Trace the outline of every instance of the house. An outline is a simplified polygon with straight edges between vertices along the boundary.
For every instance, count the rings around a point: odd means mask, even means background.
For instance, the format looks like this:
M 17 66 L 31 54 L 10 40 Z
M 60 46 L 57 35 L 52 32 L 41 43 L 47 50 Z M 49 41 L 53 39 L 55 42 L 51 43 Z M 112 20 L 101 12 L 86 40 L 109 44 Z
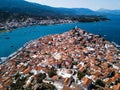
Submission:
M 116 73 L 114 76 L 114 77 L 111 78 L 111 81 L 114 82 L 120 77 L 120 74 Z
M 94 83 L 98 78 L 97 76 L 93 75 L 91 75 L 91 78 Z
M 29 67 L 23 71 L 24 74 L 28 74 L 31 70 L 31 68 Z
M 0 84 L 0 90 L 7 90 L 4 86 Z
M 110 78 L 106 78 L 104 82 L 107 84 L 110 84 L 111 83 L 111 79 Z
M 42 81 L 45 83 L 49 83 L 53 84 L 55 82 L 51 79 L 53 78 L 46 78 Z
M 92 80 L 84 76 L 81 80 L 83 85 L 86 89 L 90 88 L 91 83 L 92 85 Z
M 58 76 L 60 76 L 64 78 L 68 78 L 66 77 L 70 78 L 73 74 L 73 71 L 69 69 L 62 69 L 57 71 Z
M 58 80 L 59 77 L 56 75 L 55 75 L 51 78 L 55 81 Z
M 7 87 L 11 85 L 12 82 L 10 78 L 6 79 L 8 80 L 5 80 L 3 84 Z
M 41 66 L 37 66 L 36 69 L 36 70 L 41 71 L 42 69 L 42 67 Z
M 70 82 L 70 78 L 65 78 L 64 83 L 65 85 L 69 86 Z
M 105 87 L 104 90 L 113 90 L 107 87 Z
M 70 87 L 69 87 L 65 85 L 64 85 L 62 90 L 71 90 Z
M 85 71 L 86 68 L 82 66 L 82 67 L 79 68 L 80 73 L 81 72 Z
M 58 90 L 62 90 L 62 89 L 64 85 L 64 84 L 63 80 L 58 80 L 53 82 L 55 83 L 53 84 L 56 88 Z
M 72 83 L 71 87 L 72 85 L 71 89 L 72 87 L 72 90 L 84 90 L 83 87 L 79 86 L 81 85 L 77 85 L 74 83 Z
M 72 78 L 74 77 L 69 77 L 71 78 L 65 78 L 64 83 L 65 85 L 70 86 L 71 86 L 72 83 L 74 79 Z
M 0 82 L 2 82 L 2 80 L 4 79 L 0 78 Z
M 118 84 L 113 86 L 113 90 L 120 90 L 120 83 Z

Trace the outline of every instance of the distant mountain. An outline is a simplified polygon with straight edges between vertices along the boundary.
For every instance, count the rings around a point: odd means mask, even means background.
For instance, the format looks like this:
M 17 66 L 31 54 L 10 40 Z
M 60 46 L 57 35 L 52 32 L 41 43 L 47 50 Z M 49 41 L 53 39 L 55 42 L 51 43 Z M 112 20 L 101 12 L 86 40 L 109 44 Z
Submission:
M 23 0 L 0 0 L 0 9 L 3 10 L 15 13 L 20 13 L 24 14 L 25 12 L 25 14 L 36 15 L 40 16 L 41 14 L 41 16 L 44 15 L 57 15 L 58 13 L 54 11 L 54 8 L 47 6 L 34 3 L 30 3 Z
M 90 10 L 91 9 L 83 8 L 57 8 L 48 6 L 35 3 L 28 2 L 23 0 L 0 0 L 0 30 L 12 30 L 19 27 L 35 25 L 45 25 L 54 24 L 63 23 L 80 22 L 94 22 L 108 20 L 108 19 L 102 16 L 98 16 L 100 15 L 98 12 Z
M 96 11 L 103 14 L 109 14 L 120 15 L 120 10 L 112 10 L 104 9 L 100 9 Z
M 70 9 L 66 8 L 57 8 L 55 9 L 63 14 L 68 15 L 90 15 L 97 14 L 95 12 L 87 8 L 72 8 Z
M 0 10 L 5 11 L 7 11 L 13 13 L 17 13 L 30 15 L 41 16 L 51 16 L 66 15 L 102 15 L 111 14 L 120 15 L 120 10 L 112 10 L 104 9 L 100 9 L 96 11 L 91 10 L 87 8 L 57 8 L 48 6 L 35 3 L 29 2 L 22 0 L 0 0 Z
M 47 16 L 45 15 L 49 16 L 62 15 L 92 15 L 97 13 L 89 9 L 85 8 L 70 8 L 72 9 L 64 8 L 57 8 L 48 6 L 35 3 L 28 2 L 23 0 L 0 0 L 0 9 L 3 10 L 15 13 L 19 13 L 32 15 L 41 16 Z

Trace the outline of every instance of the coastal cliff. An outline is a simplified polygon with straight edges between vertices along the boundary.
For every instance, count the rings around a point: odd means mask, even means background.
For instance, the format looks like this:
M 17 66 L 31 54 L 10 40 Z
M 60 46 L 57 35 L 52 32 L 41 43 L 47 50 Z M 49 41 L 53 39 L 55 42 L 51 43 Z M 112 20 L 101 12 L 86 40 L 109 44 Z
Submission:
M 85 89 L 89 90 L 93 89 L 95 90 L 99 89 L 102 90 L 106 89 L 115 90 L 119 90 L 120 88 L 120 61 L 119 63 L 120 57 L 120 51 L 111 43 L 98 35 L 95 35 L 80 29 L 76 27 L 76 28 L 62 34 L 58 34 L 46 36 L 33 41 L 30 43 L 15 56 L 7 61 L 0 65 L 0 90 L 6 90 L 7 88 L 11 90 L 18 90 L 16 89 L 23 90 L 56 90 L 54 89 L 61 90 L 71 90 L 69 89 L 78 90 L 85 90 Z

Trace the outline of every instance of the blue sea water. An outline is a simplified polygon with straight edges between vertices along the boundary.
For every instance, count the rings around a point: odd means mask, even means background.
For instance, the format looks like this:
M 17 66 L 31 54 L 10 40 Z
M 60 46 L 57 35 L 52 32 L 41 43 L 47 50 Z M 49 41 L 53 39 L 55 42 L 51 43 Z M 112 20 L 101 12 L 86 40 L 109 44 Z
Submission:
M 118 44 L 120 44 L 120 16 L 109 16 L 107 17 L 111 19 L 110 21 L 93 22 L 91 23 L 78 23 L 64 24 L 50 25 L 46 26 L 42 26 L 38 25 L 39 26 L 33 26 L 21 28 L 11 31 L 13 32 L 8 32 L 0 33 L 0 57 L 6 57 L 10 55 L 10 54 L 14 52 L 21 47 L 27 42 L 31 40 L 33 40 L 37 38 L 52 34 L 58 34 L 68 31 L 77 25 L 78 27 L 87 31 L 91 33 L 96 34 L 103 36 L 103 37 L 111 42 L 113 41 L 117 43 Z

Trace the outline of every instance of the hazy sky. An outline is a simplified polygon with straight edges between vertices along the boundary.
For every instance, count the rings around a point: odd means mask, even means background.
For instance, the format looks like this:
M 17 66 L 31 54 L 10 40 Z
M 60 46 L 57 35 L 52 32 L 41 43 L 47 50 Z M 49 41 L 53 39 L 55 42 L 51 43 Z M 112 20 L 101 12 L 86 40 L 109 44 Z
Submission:
M 120 9 L 120 0 L 25 0 L 27 1 L 39 3 L 45 5 L 47 5 L 55 7 L 60 7 L 75 8 L 89 8 L 94 10 L 102 8 L 109 9 Z

